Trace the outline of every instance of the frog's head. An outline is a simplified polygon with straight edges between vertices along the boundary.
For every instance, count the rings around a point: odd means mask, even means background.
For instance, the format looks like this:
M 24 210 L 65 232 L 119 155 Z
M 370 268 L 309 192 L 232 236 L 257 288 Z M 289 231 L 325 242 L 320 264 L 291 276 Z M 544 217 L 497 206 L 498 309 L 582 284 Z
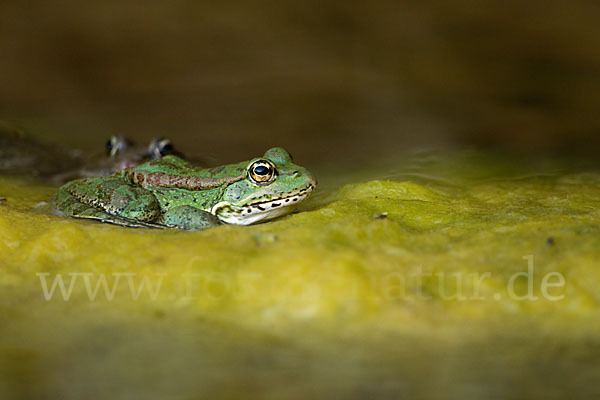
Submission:
M 293 163 L 290 154 L 282 148 L 271 148 L 262 157 L 251 160 L 247 165 L 244 178 L 228 185 L 223 194 L 220 201 L 212 208 L 211 212 L 224 222 L 232 224 L 247 225 L 277 217 L 288 213 L 294 209 L 296 205 L 308 197 L 315 187 L 317 183 L 313 175 L 306 169 Z

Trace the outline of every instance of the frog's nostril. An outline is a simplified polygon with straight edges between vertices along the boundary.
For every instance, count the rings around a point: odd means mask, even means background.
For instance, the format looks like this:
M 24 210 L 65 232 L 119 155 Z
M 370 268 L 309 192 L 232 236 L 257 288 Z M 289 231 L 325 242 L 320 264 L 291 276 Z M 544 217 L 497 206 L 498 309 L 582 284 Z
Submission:
M 300 174 L 298 170 L 296 170 L 292 172 L 292 176 L 296 176 Z

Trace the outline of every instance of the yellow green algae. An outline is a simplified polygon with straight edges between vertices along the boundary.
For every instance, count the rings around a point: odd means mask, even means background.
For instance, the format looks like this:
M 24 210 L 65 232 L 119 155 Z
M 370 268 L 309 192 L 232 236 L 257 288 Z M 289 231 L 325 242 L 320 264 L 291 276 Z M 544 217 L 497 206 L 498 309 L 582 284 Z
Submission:
M 364 398 L 370 396 L 417 396 L 421 398 L 525 398 L 598 394 L 600 343 L 600 173 L 592 168 L 575 168 L 550 159 L 519 166 L 514 160 L 468 153 L 442 156 L 417 156 L 368 170 L 352 170 L 353 176 L 321 173 L 321 187 L 299 212 L 271 222 L 249 227 L 224 226 L 201 232 L 131 229 L 53 215 L 51 202 L 57 189 L 12 178 L 0 178 L 0 308 L 0 398 L 161 398 Z M 59 286 L 50 292 L 58 277 L 64 282 L 65 295 Z

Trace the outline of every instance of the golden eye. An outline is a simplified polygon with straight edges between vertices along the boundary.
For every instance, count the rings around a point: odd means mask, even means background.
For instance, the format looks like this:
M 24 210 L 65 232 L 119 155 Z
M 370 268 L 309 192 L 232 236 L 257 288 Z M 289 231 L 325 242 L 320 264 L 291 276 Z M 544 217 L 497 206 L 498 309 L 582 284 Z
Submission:
M 272 180 L 276 173 L 275 168 L 273 164 L 266 160 L 260 160 L 253 163 L 249 168 L 249 175 L 252 180 L 259 185 L 268 183 Z

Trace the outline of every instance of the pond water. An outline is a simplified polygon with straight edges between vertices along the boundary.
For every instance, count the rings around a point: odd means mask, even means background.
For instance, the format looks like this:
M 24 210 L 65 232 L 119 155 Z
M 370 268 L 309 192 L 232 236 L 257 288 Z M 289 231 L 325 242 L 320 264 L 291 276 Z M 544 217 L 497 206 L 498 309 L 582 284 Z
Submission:
M 369 170 L 341 171 L 318 169 L 322 186 L 297 213 L 269 223 L 248 227 L 224 226 L 196 233 L 125 228 L 55 216 L 50 208 L 56 188 L 13 178 L 0 178 L 0 233 L 0 319 L 0 394 L 2 398 L 82 398 L 93 392 L 99 398 L 316 398 L 410 397 L 415 398 L 535 398 L 594 397 L 598 395 L 600 333 L 597 284 L 600 280 L 600 173 L 595 166 L 548 158 L 520 160 L 487 153 L 430 151 L 390 158 Z

